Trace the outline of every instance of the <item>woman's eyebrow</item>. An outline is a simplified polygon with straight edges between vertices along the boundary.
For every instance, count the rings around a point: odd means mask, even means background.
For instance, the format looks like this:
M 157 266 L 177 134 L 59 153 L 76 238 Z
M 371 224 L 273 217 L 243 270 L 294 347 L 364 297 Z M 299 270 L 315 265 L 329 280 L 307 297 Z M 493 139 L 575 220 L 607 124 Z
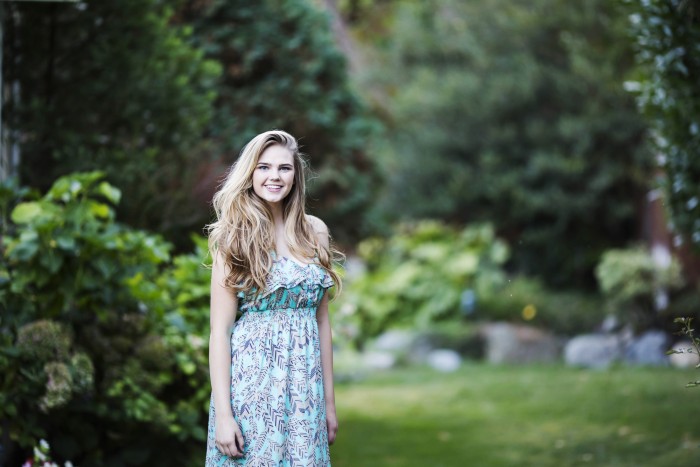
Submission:
M 266 162 L 258 162 L 258 166 L 264 165 L 265 166 L 270 166 L 275 165 L 267 162 Z M 293 165 L 289 163 L 282 163 L 277 166 L 281 167 L 292 167 Z

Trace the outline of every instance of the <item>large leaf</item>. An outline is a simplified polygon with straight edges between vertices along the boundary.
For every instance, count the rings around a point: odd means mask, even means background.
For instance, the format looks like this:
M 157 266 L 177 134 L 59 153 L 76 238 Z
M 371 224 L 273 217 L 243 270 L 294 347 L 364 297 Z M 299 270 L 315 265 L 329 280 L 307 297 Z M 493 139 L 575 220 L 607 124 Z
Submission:
M 42 214 L 42 205 L 38 202 L 25 202 L 17 205 L 13 210 L 11 214 L 11 220 L 18 224 L 25 224 L 31 222 Z

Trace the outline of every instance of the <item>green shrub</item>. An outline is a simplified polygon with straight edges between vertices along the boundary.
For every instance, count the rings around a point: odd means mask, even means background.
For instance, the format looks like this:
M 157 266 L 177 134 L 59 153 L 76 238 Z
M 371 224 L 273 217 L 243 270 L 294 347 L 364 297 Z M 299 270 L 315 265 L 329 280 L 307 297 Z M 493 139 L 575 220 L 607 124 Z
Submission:
M 625 322 L 631 324 L 636 331 L 641 331 L 650 327 L 660 325 L 659 315 L 655 301 L 656 294 L 661 290 L 671 291 L 679 288 L 684 284 L 679 263 L 674 257 L 666 267 L 657 264 L 647 250 L 642 247 L 634 247 L 627 249 L 618 249 L 610 250 L 604 253 L 595 271 L 601 290 L 605 296 L 611 312 L 616 314 Z
M 367 265 L 367 270 L 349 283 L 347 289 L 333 305 L 340 337 L 349 339 L 361 348 L 365 341 L 391 326 L 409 326 L 423 328 L 433 322 L 459 317 L 462 293 L 467 289 L 475 289 L 477 296 L 503 282 L 504 276 L 501 267 L 508 257 L 508 249 L 505 243 L 495 238 L 492 228 L 488 225 L 477 225 L 458 230 L 432 220 L 400 225 L 393 236 L 387 239 L 375 238 L 364 241 L 359 245 L 358 252 Z
M 175 327 L 165 312 L 170 303 L 160 292 L 158 279 L 170 263 L 169 246 L 159 237 L 115 223 L 114 207 L 120 200 L 120 191 L 104 181 L 101 172 L 90 172 L 59 178 L 43 197 L 9 184 L 0 189 L 3 222 L 2 257 L 0 261 L 0 391 L 0 415 L 2 435 L 12 441 L 4 450 L 13 466 L 39 437 L 50 440 L 55 457 L 74 460 L 78 465 L 189 465 L 203 455 L 206 420 L 200 393 L 208 386 L 203 346 L 193 345 L 185 332 Z M 147 304 L 141 297 L 154 297 Z M 163 303 L 155 307 L 156 297 Z

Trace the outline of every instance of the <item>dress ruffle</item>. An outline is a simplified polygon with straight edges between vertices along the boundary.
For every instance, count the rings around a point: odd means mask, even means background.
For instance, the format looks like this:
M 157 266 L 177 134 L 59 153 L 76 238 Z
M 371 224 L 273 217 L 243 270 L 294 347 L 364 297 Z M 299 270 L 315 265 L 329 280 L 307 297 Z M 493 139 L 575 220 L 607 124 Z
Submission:
M 273 266 L 271 271 L 267 278 L 265 289 L 263 293 L 258 294 L 257 289 L 253 288 L 250 293 L 246 295 L 243 291 L 238 292 L 237 296 L 242 299 L 255 300 L 263 299 L 274 293 L 281 288 L 291 289 L 305 282 L 311 285 L 319 285 L 325 289 L 332 288 L 335 284 L 329 273 L 321 266 L 317 263 L 310 263 L 302 265 L 285 257 L 276 258 L 273 254 Z

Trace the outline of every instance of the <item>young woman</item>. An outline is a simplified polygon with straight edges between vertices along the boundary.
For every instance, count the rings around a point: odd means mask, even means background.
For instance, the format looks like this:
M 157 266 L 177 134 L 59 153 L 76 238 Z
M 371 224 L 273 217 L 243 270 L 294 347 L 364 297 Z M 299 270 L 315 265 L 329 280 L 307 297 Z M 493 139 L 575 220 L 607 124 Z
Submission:
M 213 200 L 217 221 L 209 226 L 209 241 L 213 262 L 211 285 L 210 373 L 212 389 L 209 416 L 206 466 L 330 466 L 329 444 L 334 442 L 338 427 L 335 408 L 332 365 L 332 352 L 327 289 L 341 282 L 332 268 L 333 255 L 326 226 L 320 219 L 305 214 L 305 165 L 294 138 L 284 131 L 268 131 L 253 138 L 245 147 Z

